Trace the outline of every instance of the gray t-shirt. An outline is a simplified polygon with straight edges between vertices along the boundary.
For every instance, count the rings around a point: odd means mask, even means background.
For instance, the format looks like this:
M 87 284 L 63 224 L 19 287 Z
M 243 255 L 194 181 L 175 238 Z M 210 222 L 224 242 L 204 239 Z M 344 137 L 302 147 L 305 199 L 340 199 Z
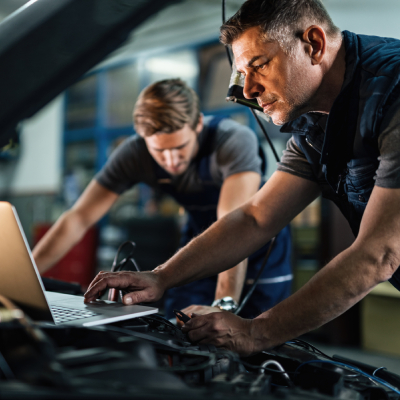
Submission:
M 256 135 L 252 130 L 229 119 L 223 119 L 218 125 L 214 135 L 209 135 L 209 124 L 212 117 L 204 117 L 204 127 L 199 136 L 199 154 L 206 145 L 211 151 L 209 168 L 213 182 L 221 186 L 224 180 L 231 175 L 238 173 L 251 171 L 261 174 L 261 159 L 258 154 L 258 143 Z M 156 175 L 156 163 L 150 154 L 142 137 L 135 135 L 127 139 L 116 148 L 105 165 L 95 177 L 99 184 L 116 193 L 120 194 L 140 182 L 145 183 L 152 187 L 158 187 L 158 179 Z M 171 182 L 178 192 L 185 193 L 194 193 L 203 187 L 199 182 L 196 163 L 192 162 L 184 173 L 178 176 L 171 176 Z
M 379 162 L 375 177 L 375 185 L 384 188 L 400 188 L 400 98 L 390 107 L 382 122 L 381 132 L 378 138 L 378 143 L 380 154 L 378 158 Z M 316 177 L 304 154 L 296 144 L 292 137 L 288 142 L 281 161 L 278 165 L 277 170 L 287 172 L 300 177 L 317 182 L 323 179 L 322 165 Z M 321 116 L 320 123 L 327 120 L 327 116 Z

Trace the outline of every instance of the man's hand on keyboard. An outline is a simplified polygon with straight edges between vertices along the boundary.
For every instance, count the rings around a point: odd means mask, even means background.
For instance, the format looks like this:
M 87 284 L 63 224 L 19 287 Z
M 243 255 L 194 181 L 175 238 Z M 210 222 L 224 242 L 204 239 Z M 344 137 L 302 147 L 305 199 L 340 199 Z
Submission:
M 143 302 L 152 302 L 161 298 L 165 289 L 164 285 L 160 281 L 159 276 L 155 273 L 151 271 L 142 272 L 123 271 L 119 272 L 100 272 L 93 280 L 84 296 L 84 302 L 88 303 L 95 300 L 103 295 L 106 290 L 112 288 L 129 292 L 123 298 L 123 303 L 127 305 L 135 304 Z

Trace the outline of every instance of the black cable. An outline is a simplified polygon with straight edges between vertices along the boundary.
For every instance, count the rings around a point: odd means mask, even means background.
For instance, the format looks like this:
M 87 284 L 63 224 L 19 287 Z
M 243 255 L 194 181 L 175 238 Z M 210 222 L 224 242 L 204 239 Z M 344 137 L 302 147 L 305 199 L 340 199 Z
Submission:
M 268 261 L 271 252 L 276 239 L 276 237 L 275 237 L 271 239 L 271 242 L 268 249 L 263 261 L 262 265 L 251 287 L 247 293 L 245 297 L 239 306 L 234 312 L 237 316 L 247 302 L 254 291 L 257 284 Z
M 338 361 L 324 353 L 319 349 L 315 346 L 308 342 L 300 339 L 293 339 L 285 343 L 288 344 L 294 344 L 299 347 L 306 349 L 306 350 L 323 357 L 331 361 Z M 356 374 L 350 375 L 348 374 L 343 376 L 347 380 L 357 378 L 361 375 L 357 373 Z
M 133 263 L 137 271 L 140 272 L 140 270 L 135 261 L 131 258 L 136 248 L 136 244 L 132 241 L 124 241 L 119 247 L 114 258 L 111 269 L 111 272 L 116 272 L 117 268 L 119 267 L 119 268 L 130 259 Z M 124 247 L 129 244 L 133 247 L 133 248 L 126 258 L 125 258 L 117 265 L 118 258 L 120 253 Z
M 118 248 L 111 267 L 111 272 L 117 272 L 121 270 L 128 262 L 132 263 L 136 270 L 136 271 L 141 272 L 141 271 L 133 257 L 132 257 L 136 248 L 136 244 L 132 241 L 125 241 Z M 123 259 L 117 264 L 118 259 L 119 255 L 122 250 L 126 245 L 128 245 L 132 246 L 132 249 L 128 255 L 128 256 Z M 127 291 L 123 290 L 119 290 L 119 293 L 121 301 L 122 301 L 124 295 L 128 293 Z
M 280 162 L 280 159 L 272 142 L 264 127 L 256 113 L 254 109 L 250 108 L 251 111 L 263 133 L 272 151 L 277 162 Z
M 222 0 L 222 24 L 224 24 L 226 19 L 225 16 L 225 0 Z M 226 45 L 225 48 L 230 65 L 232 68 L 232 60 L 228 45 L 227 47 Z
M 226 19 L 225 12 L 225 0 L 222 0 L 222 24 L 224 24 Z
M 300 347 L 306 348 L 308 350 L 318 354 L 330 360 L 334 360 L 333 358 L 324 353 L 316 347 L 313 345 L 303 340 L 299 339 L 293 339 L 289 341 L 289 345 L 291 343 L 293 343 L 299 346 Z
M 141 318 L 146 321 L 146 320 L 150 320 L 152 319 L 160 323 L 163 323 L 167 325 L 177 331 L 182 332 L 180 328 L 176 325 L 175 325 L 167 319 L 163 317 L 160 315 L 154 314 L 152 314 L 147 316 L 141 317 Z
M 141 272 L 141 270 L 138 266 L 134 258 L 132 257 L 127 258 L 129 259 L 123 259 L 119 265 L 117 266 L 118 270 L 120 270 L 127 265 L 128 262 L 130 262 L 132 263 L 134 267 L 137 272 Z M 130 270 L 129 267 L 128 270 Z

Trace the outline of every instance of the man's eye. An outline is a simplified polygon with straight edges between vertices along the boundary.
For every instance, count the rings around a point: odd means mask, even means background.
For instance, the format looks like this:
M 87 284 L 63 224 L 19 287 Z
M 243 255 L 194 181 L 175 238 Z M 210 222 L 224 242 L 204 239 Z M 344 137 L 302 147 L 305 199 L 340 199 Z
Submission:
M 263 64 L 255 66 L 254 67 L 256 71 L 265 69 L 265 68 L 267 64 L 268 63 L 263 63 Z

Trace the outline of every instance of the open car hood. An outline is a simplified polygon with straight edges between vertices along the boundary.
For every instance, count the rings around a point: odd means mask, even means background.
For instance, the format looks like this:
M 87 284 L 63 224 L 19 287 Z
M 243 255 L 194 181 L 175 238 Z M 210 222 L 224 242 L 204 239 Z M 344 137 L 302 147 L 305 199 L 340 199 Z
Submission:
M 14 133 L 17 125 L 21 120 L 30 117 L 118 47 L 126 40 L 130 32 L 154 14 L 167 6 L 182 0 L 32 0 L 3 21 L 0 26 L 0 148 L 7 144 Z

